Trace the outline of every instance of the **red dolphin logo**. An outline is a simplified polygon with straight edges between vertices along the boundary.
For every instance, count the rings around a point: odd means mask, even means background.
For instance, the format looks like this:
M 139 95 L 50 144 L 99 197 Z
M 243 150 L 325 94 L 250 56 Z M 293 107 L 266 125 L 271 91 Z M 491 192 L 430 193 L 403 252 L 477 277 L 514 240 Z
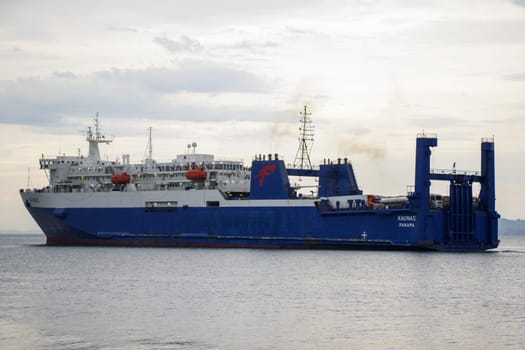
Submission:
M 270 164 L 261 169 L 259 173 L 255 176 L 255 178 L 259 178 L 259 186 L 261 187 L 263 186 L 265 177 L 266 177 L 274 173 L 276 169 L 276 168 L 275 164 Z

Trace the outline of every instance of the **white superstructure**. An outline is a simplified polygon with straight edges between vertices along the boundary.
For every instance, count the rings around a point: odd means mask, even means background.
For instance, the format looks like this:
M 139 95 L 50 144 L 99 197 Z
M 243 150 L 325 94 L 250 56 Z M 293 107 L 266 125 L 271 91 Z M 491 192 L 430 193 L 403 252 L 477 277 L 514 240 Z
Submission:
M 122 161 L 101 160 L 98 145 L 102 143 L 110 144 L 113 138 L 107 138 L 101 133 L 98 115 L 94 119 L 94 130 L 88 128 L 86 140 L 89 144 L 89 154 L 74 156 L 59 155 L 55 158 L 48 158 L 43 155 L 40 161 L 40 168 L 46 171 L 50 185 L 38 191 L 45 192 L 67 192 L 156 191 L 168 191 L 198 189 L 218 189 L 226 196 L 242 196 L 249 193 L 250 183 L 250 169 L 244 166 L 243 161 L 215 160 L 212 154 L 199 154 L 195 152 L 196 144 L 193 144 L 193 152 L 185 154 L 179 154 L 171 162 L 158 162 L 152 159 L 150 151 L 144 162 L 132 164 L 128 154 L 122 155 Z

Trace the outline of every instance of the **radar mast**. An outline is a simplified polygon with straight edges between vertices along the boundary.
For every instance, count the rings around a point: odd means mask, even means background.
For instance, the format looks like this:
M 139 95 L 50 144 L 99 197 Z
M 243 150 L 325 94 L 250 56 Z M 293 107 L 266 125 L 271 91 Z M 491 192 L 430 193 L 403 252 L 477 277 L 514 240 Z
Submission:
M 94 133 L 91 127 L 88 127 L 86 138 L 89 144 L 89 158 L 96 161 L 100 161 L 100 155 L 98 145 L 99 143 L 103 143 L 108 144 L 112 142 L 112 138 L 106 138 L 103 134 L 100 127 L 99 115 L 97 111 L 94 121 L 94 126 L 95 128 Z
M 303 111 L 298 113 L 301 115 L 300 123 L 301 121 L 301 126 L 299 129 L 299 146 L 295 158 L 293 165 L 294 168 L 303 169 L 312 169 L 312 166 L 310 158 L 310 154 L 314 139 L 314 126 L 312 125 L 312 121 L 310 117 L 312 113 L 307 111 L 307 105 L 305 105 Z
M 147 146 L 144 158 L 145 163 L 149 163 L 153 162 L 153 153 L 152 134 L 152 128 L 150 125 L 149 130 L 149 137 Z

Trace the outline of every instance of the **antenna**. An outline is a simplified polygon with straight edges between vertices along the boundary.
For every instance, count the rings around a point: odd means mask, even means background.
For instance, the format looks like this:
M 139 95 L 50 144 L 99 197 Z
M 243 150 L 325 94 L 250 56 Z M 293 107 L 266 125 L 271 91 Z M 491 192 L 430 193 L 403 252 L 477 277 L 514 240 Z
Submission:
M 93 120 L 94 120 L 94 129 L 95 127 L 94 133 L 91 127 L 88 127 L 86 138 L 87 141 L 90 142 L 97 144 L 99 143 L 103 143 L 108 144 L 112 142 L 114 138 L 110 137 L 106 138 L 104 134 L 103 135 L 100 125 L 99 114 L 100 113 L 96 112 L 96 115 Z
M 30 175 L 30 168 L 28 168 L 28 174 L 27 183 L 27 187 L 25 188 L 29 189 L 30 187 L 31 182 Z
M 145 162 L 150 162 L 153 160 L 152 157 L 153 150 L 152 143 L 152 128 L 150 125 L 149 130 L 149 138 L 147 148 L 145 154 Z
M 305 169 L 312 169 L 310 154 L 314 139 L 314 126 L 312 125 L 312 121 L 310 117 L 312 113 L 307 111 L 307 105 L 305 105 L 303 111 L 299 113 L 302 116 L 300 120 L 301 124 L 299 136 L 299 146 L 295 158 L 293 165 L 294 168 Z
M 99 114 L 100 113 L 96 112 L 96 115 L 94 119 L 95 131 L 95 137 L 96 139 L 100 139 L 100 129 Z

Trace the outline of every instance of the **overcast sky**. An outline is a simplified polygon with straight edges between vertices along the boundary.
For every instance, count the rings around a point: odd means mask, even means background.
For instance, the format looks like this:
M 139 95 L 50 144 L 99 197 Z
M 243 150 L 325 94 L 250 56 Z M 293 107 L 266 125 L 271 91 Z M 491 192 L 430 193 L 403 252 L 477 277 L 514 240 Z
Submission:
M 213 1 L 17 1 L 0 0 L 0 154 L 2 161 L 0 192 L 1 230 L 36 230 L 36 226 L 22 205 L 17 190 L 28 186 L 35 187 L 44 186 L 47 178 L 38 169 L 38 157 L 47 155 L 88 153 L 82 134 L 98 111 L 105 133 L 116 136 L 112 146 L 101 146 L 101 154 L 112 159 L 129 152 L 133 162 L 143 159 L 149 126 L 153 126 L 154 158 L 160 161 L 170 160 L 196 140 L 200 152 L 249 161 L 254 153 L 279 153 L 291 163 L 297 149 L 298 113 L 305 103 L 309 106 L 316 129 L 312 158 L 317 162 L 325 158 L 349 157 L 353 162 L 359 184 L 365 193 L 404 194 L 408 185 L 413 183 L 415 136 L 423 130 L 439 135 L 439 147 L 433 150 L 432 167 L 449 169 L 455 161 L 457 169 L 480 170 L 480 137 L 495 136 L 497 156 L 497 209 L 506 218 L 524 218 L 525 178 L 525 0 L 442 1 L 438 0 L 259 1 L 243 0 Z M 446 185 L 432 183 L 433 192 L 446 192 Z

